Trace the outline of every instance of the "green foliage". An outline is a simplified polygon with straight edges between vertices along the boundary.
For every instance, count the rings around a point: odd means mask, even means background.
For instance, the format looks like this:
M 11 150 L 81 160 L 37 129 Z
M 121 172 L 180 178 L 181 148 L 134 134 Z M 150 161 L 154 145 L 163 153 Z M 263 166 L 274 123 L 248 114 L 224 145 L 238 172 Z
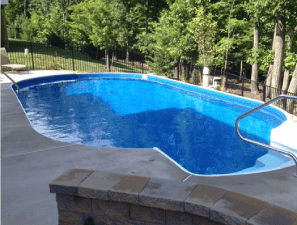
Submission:
M 265 46 L 261 45 L 260 45 L 258 49 L 251 49 L 248 53 L 246 62 L 250 65 L 252 65 L 257 62 L 259 66 L 258 65 L 259 73 L 263 75 L 262 76 L 266 77 L 268 69 L 270 64 L 273 63 L 274 57 L 274 50 L 270 50 L 265 48 Z
M 20 36 L 22 24 L 23 19 L 23 15 L 21 14 L 22 15 L 17 15 L 14 20 L 10 23 L 9 23 L 7 27 L 8 31 L 8 37 L 13 38 L 19 38 Z
M 193 35 L 198 45 L 198 52 L 199 56 L 198 65 L 209 66 L 213 64 L 215 57 L 216 50 L 215 37 L 216 33 L 217 23 L 216 21 L 213 21 L 213 18 L 211 14 L 205 14 L 205 10 L 201 7 L 196 10 L 196 13 L 195 18 L 193 18 L 189 26 L 189 30 Z
M 198 54 L 196 53 L 197 45 L 193 37 L 189 31 L 188 26 L 195 12 L 191 6 L 190 1 L 178 0 L 170 6 L 170 10 L 165 10 L 162 12 L 158 22 L 152 23 L 152 33 L 146 35 L 142 34 L 143 39 L 147 47 L 142 48 L 142 52 L 148 53 L 148 54 L 154 56 L 150 58 L 151 62 L 148 63 L 152 68 L 153 72 L 160 74 L 166 74 L 167 76 L 171 76 L 172 72 L 168 72 L 173 65 L 181 59 L 185 60 L 189 60 Z
M 126 48 L 133 51 L 139 51 L 143 53 L 153 71 L 160 74 L 172 75 L 172 65 L 180 61 L 192 62 L 198 59 L 197 65 L 212 65 L 220 68 L 224 67 L 227 46 L 229 46 L 228 53 L 228 70 L 239 70 L 240 60 L 244 61 L 244 69 L 247 73 L 254 61 L 258 63 L 260 77 L 266 75 L 269 63 L 273 63 L 273 53 L 271 49 L 275 22 L 278 16 L 285 13 L 285 44 L 290 43 L 290 47 L 284 50 L 284 66 L 292 71 L 292 67 L 296 63 L 297 41 L 297 34 L 296 30 L 297 24 L 297 5 L 295 0 L 278 1 L 272 0 L 236 0 L 231 15 L 230 10 L 233 0 L 220 0 L 216 1 L 202 0 L 160 0 L 156 1 L 138 0 L 73 0 L 69 1 L 55 0 L 26 0 L 26 8 L 23 0 L 9 0 L 9 4 L 5 8 L 6 18 L 9 37 L 61 46 L 72 44 L 90 46 L 95 46 L 101 49 L 111 49 L 115 47 Z M 253 29 L 255 25 L 259 32 L 259 50 L 253 50 Z M 230 38 L 228 42 L 228 29 Z
M 264 48 L 260 49 L 259 60 L 259 65 L 260 63 L 259 70 L 262 71 L 266 76 L 269 66 L 269 64 L 273 63 L 274 57 L 274 50 L 264 50 L 262 49 Z
M 20 17 L 21 13 L 22 15 L 24 10 L 23 5 L 24 4 L 23 0 L 9 0 L 8 4 L 5 8 L 5 13 L 6 21 L 8 25 L 8 26 L 12 26 L 12 25 L 19 15 Z
M 286 54 L 286 56 L 284 60 L 284 64 L 285 68 L 289 69 L 291 75 L 292 75 L 295 67 L 297 63 L 297 53 L 289 52 L 291 53 Z
M 33 40 L 35 35 L 36 35 L 36 33 L 32 25 L 31 20 L 26 17 L 24 17 L 23 16 L 21 25 L 22 29 L 20 35 L 20 36 L 22 40 L 31 41 Z

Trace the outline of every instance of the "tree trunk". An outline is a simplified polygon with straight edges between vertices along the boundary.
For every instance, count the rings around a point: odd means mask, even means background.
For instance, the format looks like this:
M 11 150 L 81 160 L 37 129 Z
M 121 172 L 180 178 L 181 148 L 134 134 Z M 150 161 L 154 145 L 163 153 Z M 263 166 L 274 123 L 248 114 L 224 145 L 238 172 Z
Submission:
M 222 91 L 226 91 L 227 89 L 227 76 L 225 74 L 227 68 L 228 58 L 229 45 L 230 35 L 231 28 L 230 21 L 232 12 L 234 5 L 235 0 L 233 0 L 230 11 L 228 26 L 228 40 L 227 44 L 226 53 L 225 63 L 223 76 L 221 89 Z
M 272 76 L 271 87 L 272 87 L 271 94 L 271 98 L 274 98 L 278 96 L 278 94 L 279 94 L 277 89 L 280 89 L 280 85 L 281 71 L 283 62 L 284 42 L 284 33 L 283 16 L 279 15 L 276 28 L 276 35 L 274 44 L 275 50 L 274 63 L 272 72 Z
M 180 79 L 181 81 L 185 81 L 185 73 L 183 65 L 183 60 L 181 57 L 179 65 L 180 71 Z
M 179 64 L 179 60 L 176 64 L 175 62 L 174 73 L 173 77 L 177 79 L 178 81 L 179 73 L 179 68 L 178 70 Z M 176 62 L 176 59 L 173 60 Z
M 271 96 L 271 85 L 273 65 L 273 63 L 269 65 L 268 74 L 267 73 L 266 84 L 266 96 L 270 98 Z M 273 38 L 272 45 L 272 50 L 275 50 L 275 46 L 276 34 L 277 28 L 277 24 L 276 22 L 275 27 Z
M 288 89 L 289 83 L 289 73 L 290 73 L 288 69 L 285 69 L 283 81 L 282 88 L 282 94 L 286 94 Z
M 129 46 L 127 43 L 126 54 L 126 62 L 128 63 L 130 60 L 130 54 L 129 50 Z
M 195 64 L 196 66 L 197 57 L 193 57 L 195 58 L 192 58 L 192 62 L 191 67 L 192 65 L 191 70 L 191 77 L 193 81 L 194 85 L 195 83 L 195 76 L 196 68 Z
M 105 50 L 105 54 L 106 68 L 109 72 L 110 71 L 109 58 L 109 53 L 108 49 Z
M 257 82 L 258 78 L 258 65 L 256 61 L 252 66 L 251 83 L 251 92 L 258 92 Z M 258 30 L 255 26 L 254 29 L 254 44 L 253 48 L 254 50 L 258 49 L 259 45 L 259 39 Z M 256 56 L 254 53 L 254 57 Z
M 288 91 L 289 94 L 296 95 L 297 93 L 297 64 L 296 64 L 293 74 Z M 287 103 L 287 111 L 292 114 L 293 114 L 294 108 L 294 104 L 296 104 L 296 101 L 288 100 Z
M 241 57 L 240 71 L 240 75 L 239 80 L 243 79 L 242 78 L 243 66 L 243 60 Z
M 199 73 L 199 83 L 202 87 L 203 81 L 202 75 L 203 73 L 203 69 L 201 66 Z
M 66 42 L 65 38 L 66 40 L 66 33 L 65 35 L 66 29 L 65 25 L 66 17 L 65 13 L 63 13 L 63 41 Z
M 112 73 L 113 68 L 114 56 L 115 54 L 116 53 L 112 52 L 112 56 L 111 63 L 110 70 Z
M 223 73 L 222 80 L 222 85 L 221 89 L 222 91 L 226 91 L 227 90 L 226 86 L 227 88 L 227 75 L 226 77 L 225 73 Z
M 275 27 L 273 39 L 272 46 L 272 48 L 270 49 L 275 50 L 275 43 L 277 32 L 278 23 L 275 23 Z
M 146 18 L 145 31 L 147 35 L 148 33 L 148 19 L 149 5 L 148 0 L 146 2 Z
M 269 97 L 270 99 L 271 95 L 271 82 L 272 78 L 271 80 L 272 76 L 273 64 L 271 64 L 270 63 L 269 68 L 266 81 L 266 97 Z
M 1 44 L 4 44 L 0 46 L 3 47 L 9 48 L 8 47 L 8 37 L 7 30 L 5 13 L 4 6 L 3 6 L 1 7 L 0 8 L 0 15 L 1 25 L 0 23 L 1 29 Z
M 286 94 L 288 90 L 289 82 L 289 77 L 290 71 L 287 69 L 285 69 L 283 78 L 282 89 L 282 94 Z M 287 55 L 290 51 L 291 49 L 291 32 L 289 32 L 288 35 L 287 49 L 287 53 L 286 51 Z
M 96 60 L 98 60 L 98 52 L 99 50 L 97 46 L 96 55 Z
M 26 0 L 24 0 L 24 16 L 26 16 Z
M 114 60 L 118 61 L 117 60 L 117 46 L 115 46 L 114 52 L 115 52 L 114 56 Z

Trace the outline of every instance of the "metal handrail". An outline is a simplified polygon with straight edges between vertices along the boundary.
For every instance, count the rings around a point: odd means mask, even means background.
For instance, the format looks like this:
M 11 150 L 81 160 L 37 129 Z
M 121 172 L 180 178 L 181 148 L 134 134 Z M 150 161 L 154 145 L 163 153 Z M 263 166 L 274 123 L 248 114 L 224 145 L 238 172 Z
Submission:
M 257 145 L 262 147 L 267 148 L 271 150 L 279 152 L 288 156 L 292 158 L 294 161 L 296 165 L 296 173 L 293 174 L 294 177 L 297 177 L 297 158 L 294 154 L 289 151 L 284 150 L 279 148 L 274 147 L 255 141 L 245 138 L 240 134 L 239 127 L 239 123 L 241 119 L 259 110 L 272 103 L 281 99 L 297 100 L 297 96 L 280 95 L 279 96 L 249 111 L 238 117 L 235 123 L 235 127 L 238 137 L 244 141 Z
M 9 78 L 8 74 L 6 74 L 2 69 L 1 71 L 8 79 L 12 81 L 15 86 L 17 90 L 17 94 L 19 95 L 19 87 L 15 81 L 10 77 Z

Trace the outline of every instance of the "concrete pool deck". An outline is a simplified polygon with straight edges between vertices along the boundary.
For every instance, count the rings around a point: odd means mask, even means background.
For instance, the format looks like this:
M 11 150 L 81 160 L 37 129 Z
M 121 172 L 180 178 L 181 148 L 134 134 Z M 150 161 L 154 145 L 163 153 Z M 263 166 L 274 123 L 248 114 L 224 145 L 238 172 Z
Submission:
M 45 137 L 37 132 L 32 128 L 17 99 L 10 87 L 10 83 L 3 83 L 1 87 L 1 193 L 2 200 L 1 207 L 2 216 L 1 221 L 3 225 L 18 224 L 58 224 L 58 213 L 55 195 L 49 193 L 49 183 L 70 168 L 77 168 L 152 177 L 181 181 L 186 179 L 189 175 L 160 153 L 152 149 L 115 149 L 91 147 L 56 141 Z M 287 168 L 275 171 L 256 174 L 215 177 L 192 176 L 185 181 L 208 185 L 221 188 L 255 198 L 291 211 L 297 214 L 297 178 L 292 176 L 296 170 L 295 165 Z M 35 71 L 31 74 L 15 74 L 12 78 L 35 76 L 39 73 Z M 44 75 L 53 74 L 50 70 L 47 74 L 45 71 Z

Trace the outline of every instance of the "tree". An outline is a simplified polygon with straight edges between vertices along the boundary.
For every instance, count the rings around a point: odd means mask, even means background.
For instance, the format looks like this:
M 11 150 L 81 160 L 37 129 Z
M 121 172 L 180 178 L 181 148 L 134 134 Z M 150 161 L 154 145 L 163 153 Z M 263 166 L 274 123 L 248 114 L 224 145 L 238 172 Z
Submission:
M 265 15 L 265 10 L 267 10 L 264 6 L 263 2 L 258 0 L 251 0 L 248 2 L 246 2 L 245 7 L 250 17 L 254 27 L 253 31 L 254 35 L 254 41 L 252 53 L 252 58 L 249 59 L 249 61 L 252 65 L 251 82 L 251 90 L 254 94 L 258 92 L 257 81 L 258 83 L 258 66 L 259 60 L 261 63 L 261 60 L 259 56 L 261 52 L 263 54 L 264 52 L 259 49 L 259 28 L 263 26 L 265 23 L 266 18 Z
M 65 24 L 63 20 L 63 10 L 64 6 L 62 5 L 63 1 L 57 0 L 31 0 L 29 7 L 30 19 L 32 27 L 36 35 L 33 36 L 33 40 L 39 42 L 44 43 L 48 43 L 57 46 L 64 47 L 65 41 Z M 23 33 L 27 32 L 25 29 Z M 25 35 L 28 36 L 30 35 Z
M 290 85 L 288 89 L 288 92 L 294 95 L 296 95 L 297 93 L 297 64 L 296 64 L 293 74 L 292 79 Z M 293 114 L 294 106 L 294 101 L 290 100 L 288 100 L 287 105 L 287 111 L 292 114 Z
M 257 61 L 255 61 L 252 66 L 251 83 L 251 91 L 254 92 L 258 92 L 257 82 L 258 80 L 258 65 Z M 259 47 L 259 36 L 258 29 L 255 25 L 254 30 L 254 43 L 253 50 L 256 51 L 257 51 Z M 255 51 L 254 56 L 256 55 L 256 52 Z
M 271 98 L 274 98 L 278 96 L 278 89 L 280 89 L 280 85 L 281 73 L 283 62 L 284 42 L 284 15 L 279 14 L 276 24 L 276 33 L 274 45 L 275 47 L 274 64 L 273 66 L 272 73 L 271 88 L 272 86 L 271 94 Z
M 215 51 L 216 47 L 215 43 L 215 39 L 217 23 L 215 20 L 214 22 L 211 13 L 207 14 L 206 14 L 202 6 L 196 10 L 196 13 L 195 18 L 193 18 L 190 25 L 189 25 L 191 33 L 192 33 L 198 45 L 198 51 L 199 57 L 198 64 L 201 65 L 208 67 L 212 65 L 214 61 L 215 57 Z
M 221 68 L 221 72 L 230 70 L 234 73 L 240 73 L 241 62 L 246 60 L 253 43 L 252 40 L 252 29 L 253 25 L 248 18 L 249 18 L 246 8 L 242 1 L 238 1 L 228 0 L 218 1 L 209 5 L 207 9 L 213 15 L 213 19 L 217 22 L 216 36 L 215 40 L 216 46 L 216 54 L 214 64 L 217 68 Z M 226 88 L 224 86 L 227 80 L 225 75 L 223 78 L 222 90 Z M 248 64 L 243 64 L 244 66 L 243 70 L 247 72 Z
M 227 80 L 227 76 L 225 74 L 227 67 L 228 60 L 228 56 L 230 45 L 230 40 L 231 26 L 230 22 L 231 22 L 232 11 L 234 6 L 234 2 L 236 1 L 232 0 L 234 1 L 232 2 L 230 12 L 228 24 L 228 34 L 227 41 L 226 52 L 225 61 L 223 77 L 221 90 L 223 90 L 223 92 L 226 88 Z
M 269 6 L 271 7 L 271 18 L 276 19 L 275 28 L 275 33 L 273 41 L 273 48 L 275 51 L 273 64 L 273 68 L 271 70 L 271 84 L 271 98 L 275 97 L 280 93 L 276 90 L 281 88 L 281 81 L 284 62 L 284 58 L 286 58 L 290 51 L 285 52 L 285 48 L 284 43 L 287 37 L 288 31 L 294 30 L 296 26 L 296 13 L 297 7 L 294 1 L 289 0 L 287 1 L 271 1 Z M 286 79 L 282 79 L 285 81 L 286 83 Z M 267 83 L 270 83 L 269 79 Z M 282 85 L 285 86 L 287 85 Z
M 122 11 L 117 10 L 122 7 L 120 6 L 125 7 L 123 5 L 119 6 L 120 2 L 115 1 L 101 0 L 91 0 L 86 2 L 80 3 L 72 7 L 71 6 L 72 13 L 70 17 L 72 21 L 70 25 L 71 29 L 71 35 L 79 37 L 75 41 L 78 43 L 85 43 L 87 42 L 81 39 L 86 35 L 93 45 L 101 49 L 105 49 L 106 53 L 106 65 L 107 69 L 110 69 L 109 62 L 109 50 L 116 46 L 116 42 L 119 31 L 122 24 L 120 23 L 122 16 Z
M 282 90 L 282 94 L 286 94 L 289 86 L 289 75 L 290 71 L 287 69 L 285 69 L 284 74 L 283 81 Z
M 173 75 L 171 70 L 174 64 L 180 64 L 183 60 L 190 61 L 193 57 L 197 56 L 197 45 L 192 35 L 189 31 L 190 22 L 192 18 L 195 14 L 195 6 L 191 5 L 190 0 L 178 0 L 170 6 L 170 10 L 165 10 L 162 12 L 158 22 L 153 23 L 153 30 L 151 34 L 147 34 L 146 40 L 150 40 L 150 43 L 148 47 L 149 54 L 154 56 L 150 58 L 152 62 L 148 64 L 150 64 L 154 72 L 161 74 L 165 74 L 170 77 Z M 188 80 L 188 77 L 184 78 Z
M 271 95 L 271 86 L 272 76 L 273 66 L 273 62 L 274 61 L 270 62 L 267 75 L 266 84 L 267 88 L 266 89 L 266 94 L 269 98 Z M 275 24 L 274 34 L 273 37 L 272 44 L 273 58 L 274 56 L 275 44 L 276 36 L 277 24 Z

